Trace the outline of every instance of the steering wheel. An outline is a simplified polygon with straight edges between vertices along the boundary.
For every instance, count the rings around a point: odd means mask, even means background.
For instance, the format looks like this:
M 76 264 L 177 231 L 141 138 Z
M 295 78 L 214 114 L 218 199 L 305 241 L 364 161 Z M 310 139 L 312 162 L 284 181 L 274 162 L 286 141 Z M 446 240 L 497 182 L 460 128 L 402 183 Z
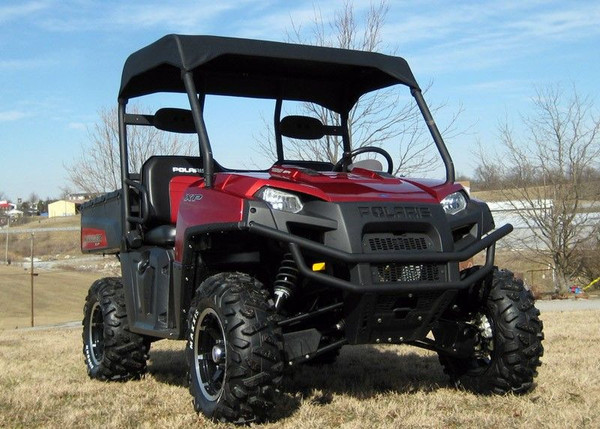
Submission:
M 369 152 L 374 152 L 382 155 L 385 159 L 387 163 L 387 173 L 392 175 L 393 169 L 393 162 L 392 158 L 388 152 L 383 149 L 379 147 L 369 146 L 365 146 L 353 150 L 348 154 L 344 156 L 334 165 L 333 170 L 334 172 L 338 172 L 347 171 L 348 166 L 351 162 L 353 158 L 361 154 Z

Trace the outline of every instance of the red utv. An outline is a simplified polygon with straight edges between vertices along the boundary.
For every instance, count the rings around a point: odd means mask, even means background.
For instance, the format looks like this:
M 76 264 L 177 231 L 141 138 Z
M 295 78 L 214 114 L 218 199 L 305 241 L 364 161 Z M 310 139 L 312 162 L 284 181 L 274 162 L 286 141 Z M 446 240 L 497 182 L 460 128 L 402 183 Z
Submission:
M 169 35 L 131 55 L 125 63 L 118 97 L 122 188 L 82 206 L 81 244 L 83 252 L 116 253 L 121 262 L 122 277 L 100 279 L 91 286 L 84 308 L 83 332 L 84 354 L 90 377 L 102 380 L 125 380 L 144 374 L 151 342 L 161 339 L 185 339 L 190 388 L 196 410 L 213 419 L 240 422 L 256 421 L 267 417 L 285 368 L 308 362 L 333 362 L 342 346 L 360 344 L 408 344 L 436 351 L 445 370 L 454 382 L 483 393 L 529 392 L 542 354 L 542 326 L 530 292 L 510 272 L 494 268 L 495 242 L 512 231 L 511 224 L 496 228 L 486 203 L 471 199 L 455 178 L 453 163 L 412 73 L 405 59 L 367 52 L 218 37 Z M 400 90 L 407 87 L 421 112 L 445 167 L 445 180 L 427 181 L 393 176 L 393 158 L 381 147 L 352 148 L 347 116 L 362 95 L 395 85 Z M 205 122 L 204 101 L 206 95 L 243 97 L 273 100 L 276 161 L 269 170 L 251 171 L 223 168 L 214 158 Z M 138 171 L 130 171 L 127 138 L 131 126 L 198 135 L 199 156 L 151 156 Z M 316 139 L 335 136 L 343 141 L 343 156 L 335 163 L 287 158 L 283 138 Z M 152 115 L 127 113 L 128 100 L 164 92 L 186 94 L 190 109 L 162 108 Z M 336 113 L 340 123 L 323 124 L 318 118 L 296 115 L 282 117 L 282 104 L 289 102 L 310 102 Z M 387 164 L 381 171 L 354 158 L 363 153 L 381 155 Z M 459 264 L 484 251 L 486 264 L 461 271 Z

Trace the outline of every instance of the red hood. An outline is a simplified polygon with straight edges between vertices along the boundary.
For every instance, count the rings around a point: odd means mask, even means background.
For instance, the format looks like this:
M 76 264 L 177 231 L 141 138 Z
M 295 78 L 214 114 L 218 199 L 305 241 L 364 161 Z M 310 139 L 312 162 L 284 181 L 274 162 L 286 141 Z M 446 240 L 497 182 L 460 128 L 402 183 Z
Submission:
M 371 171 L 357 168 L 350 173 L 318 172 L 291 166 L 275 166 L 270 169 L 268 173 L 218 173 L 215 182 L 215 188 L 227 193 L 246 198 L 251 198 L 262 186 L 269 186 L 310 195 L 323 200 L 335 202 L 366 201 L 403 201 L 436 203 L 451 193 L 463 188 L 458 184 L 446 184 L 440 180 L 436 181 L 426 179 L 420 180 L 390 177 L 383 176 Z

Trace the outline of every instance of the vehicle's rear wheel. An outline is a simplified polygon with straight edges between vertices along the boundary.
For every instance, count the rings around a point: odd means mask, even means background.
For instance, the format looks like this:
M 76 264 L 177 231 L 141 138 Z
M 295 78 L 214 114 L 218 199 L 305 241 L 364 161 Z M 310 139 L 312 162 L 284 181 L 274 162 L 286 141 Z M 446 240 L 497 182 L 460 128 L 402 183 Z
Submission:
M 487 300 L 469 323 L 473 325 L 475 334 L 473 355 L 468 358 L 458 358 L 440 353 L 439 358 L 446 372 L 457 386 L 480 393 L 488 393 L 503 394 L 511 392 L 516 393 L 525 393 L 531 391 L 543 351 L 543 325 L 531 294 L 524 286 L 522 281 L 515 278 L 510 271 L 495 269 L 492 275 L 492 284 Z
M 186 357 L 188 363 L 190 391 L 193 397 L 195 410 L 215 420 L 243 423 L 263 420 L 273 405 L 274 393 L 282 378 L 283 365 L 281 332 L 273 320 L 274 311 L 268 293 L 256 279 L 241 273 L 221 273 L 208 278 L 200 286 L 192 302 L 188 322 Z
M 146 370 L 146 362 L 148 357 L 149 341 L 143 336 L 129 332 L 128 327 L 125 300 L 121 278 L 103 278 L 93 283 L 89 290 L 84 307 L 83 332 L 83 351 L 88 373 L 91 378 L 102 380 L 126 380 L 140 377 Z

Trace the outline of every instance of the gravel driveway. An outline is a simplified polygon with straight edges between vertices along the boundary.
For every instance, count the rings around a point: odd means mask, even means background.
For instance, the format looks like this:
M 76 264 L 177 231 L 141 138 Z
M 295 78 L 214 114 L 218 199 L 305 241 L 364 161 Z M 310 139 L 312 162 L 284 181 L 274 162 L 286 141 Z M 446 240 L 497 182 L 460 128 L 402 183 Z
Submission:
M 587 299 L 575 299 L 553 300 L 540 300 L 536 301 L 536 306 L 541 312 L 562 311 L 594 310 L 600 310 L 600 299 L 597 297 Z

